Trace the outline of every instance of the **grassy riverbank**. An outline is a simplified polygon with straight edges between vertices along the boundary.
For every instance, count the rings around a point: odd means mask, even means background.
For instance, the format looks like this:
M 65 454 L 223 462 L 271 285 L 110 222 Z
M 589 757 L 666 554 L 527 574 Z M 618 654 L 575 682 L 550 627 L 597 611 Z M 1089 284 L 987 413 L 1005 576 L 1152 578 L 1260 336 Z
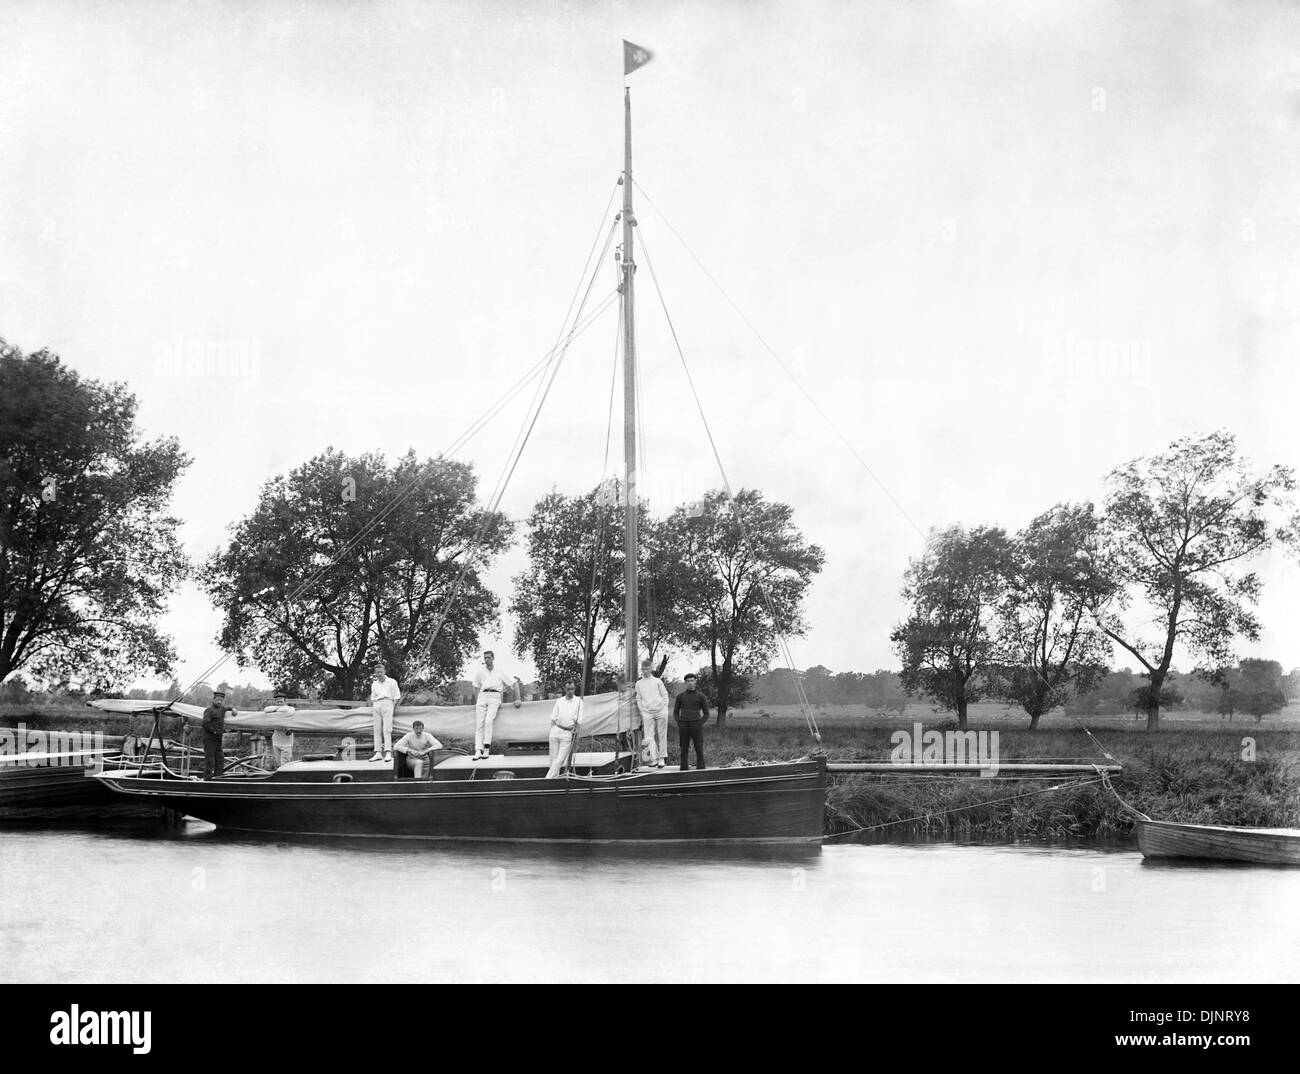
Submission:
M 1125 770 L 1111 780 L 1116 791 L 1138 810 L 1158 819 L 1274 827 L 1300 827 L 1300 709 L 1294 708 L 1262 723 L 1222 723 L 1214 714 L 1180 713 L 1153 736 L 1126 717 L 1089 721 L 1089 729 Z M 1100 783 L 1082 785 L 1071 777 L 992 779 L 902 775 L 836 777 L 827 800 L 827 833 L 834 834 L 865 828 L 882 838 L 927 837 L 964 840 L 1117 839 L 1131 834 L 1134 819 Z M 972 730 L 998 732 L 999 761 L 1106 762 L 1095 743 L 1067 717 L 1049 718 L 1048 727 L 1030 733 L 1024 719 L 993 705 L 972 713 Z M 724 732 L 710 731 L 706 750 L 710 763 L 785 759 L 807 752 L 812 743 L 800 717 L 791 711 L 738 713 Z M 901 718 L 827 711 L 819 717 L 823 749 L 832 758 L 887 761 L 892 750 L 891 734 L 919 722 L 928 730 L 955 730 L 955 721 L 914 705 Z

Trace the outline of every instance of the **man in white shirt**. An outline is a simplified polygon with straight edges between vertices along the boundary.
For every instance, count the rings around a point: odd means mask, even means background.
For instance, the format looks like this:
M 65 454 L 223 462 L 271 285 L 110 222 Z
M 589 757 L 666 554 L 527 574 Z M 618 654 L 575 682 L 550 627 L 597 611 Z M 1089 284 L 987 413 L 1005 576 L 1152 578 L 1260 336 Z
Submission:
M 423 721 L 415 720 L 412 724 L 412 731 L 403 736 L 394 746 L 396 752 L 404 754 L 415 778 L 422 779 L 430 756 L 435 749 L 440 748 L 441 744 L 437 739 L 425 731 Z
M 395 706 L 401 696 L 397 681 L 388 677 L 385 668 L 382 664 L 377 664 L 374 670 L 371 692 L 373 719 L 374 752 L 369 760 L 373 762 L 382 761 L 392 763 L 391 741 Z
M 575 682 L 565 682 L 565 695 L 556 701 L 552 713 L 549 737 L 550 765 L 546 778 L 556 778 L 568 764 L 579 730 L 583 707 L 582 699 L 575 696 Z
M 494 652 L 486 649 L 483 654 L 483 666 L 473 674 L 471 681 L 477 692 L 476 711 L 475 746 L 473 760 L 485 759 L 490 755 L 494 720 L 506 689 L 513 689 L 515 708 L 521 707 L 520 688 L 517 678 L 509 676 L 494 666 Z
M 663 768 L 666 760 L 666 730 L 669 712 L 670 699 L 664 683 L 652 673 L 650 661 L 642 662 L 641 675 L 635 685 L 635 693 L 638 710 L 641 716 L 644 739 L 648 754 L 648 766 Z

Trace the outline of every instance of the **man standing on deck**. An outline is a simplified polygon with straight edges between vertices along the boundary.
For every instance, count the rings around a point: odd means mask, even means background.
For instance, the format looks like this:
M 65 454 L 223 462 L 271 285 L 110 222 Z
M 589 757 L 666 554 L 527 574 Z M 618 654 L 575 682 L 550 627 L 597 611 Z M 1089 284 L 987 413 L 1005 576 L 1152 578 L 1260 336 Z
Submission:
M 471 681 L 477 691 L 474 760 L 485 759 L 490 756 L 494 721 L 505 690 L 513 688 L 515 708 L 519 708 L 521 703 L 519 679 L 507 675 L 494 666 L 494 652 L 486 649 L 483 654 L 483 666 L 473 674 Z
M 556 701 L 552 711 L 549 739 L 550 765 L 546 778 L 557 778 L 568 763 L 579 731 L 583 708 L 582 699 L 575 696 L 575 682 L 567 681 L 564 696 Z
M 635 694 L 638 710 L 641 716 L 644 739 L 648 752 L 648 766 L 662 768 L 666 760 L 666 731 L 670 698 L 662 680 L 652 673 L 650 660 L 642 662 L 642 673 L 635 686 Z
M 697 676 L 689 673 L 685 678 L 685 689 L 676 698 L 673 710 L 673 718 L 678 723 L 680 756 L 680 770 L 688 770 L 688 747 L 694 743 L 697 771 L 706 768 L 703 747 L 703 727 L 710 714 L 707 699 L 696 690 Z
M 224 756 L 223 745 L 225 713 L 235 711 L 224 704 L 225 692 L 218 690 L 213 693 L 212 701 L 204 710 L 202 716 L 202 732 L 204 753 L 203 778 L 210 779 L 221 775 L 224 770 Z
M 388 763 L 392 763 L 392 734 L 395 706 L 401 696 L 397 681 L 388 677 L 384 665 L 378 663 L 374 669 L 371 693 L 373 721 L 374 752 L 369 760 L 376 762 L 381 760 Z

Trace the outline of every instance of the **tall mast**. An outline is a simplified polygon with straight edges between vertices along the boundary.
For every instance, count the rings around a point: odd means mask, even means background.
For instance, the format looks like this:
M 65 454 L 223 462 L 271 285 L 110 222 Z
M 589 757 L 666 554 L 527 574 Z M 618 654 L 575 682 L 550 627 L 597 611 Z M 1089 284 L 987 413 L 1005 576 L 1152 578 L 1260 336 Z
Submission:
M 625 86 L 625 165 L 623 173 L 623 222 L 622 279 L 624 322 L 624 372 L 625 532 L 625 672 L 629 683 L 634 682 L 639 673 L 638 569 L 638 507 L 636 461 L 636 372 L 634 318 L 634 283 L 635 263 L 633 253 L 632 151 L 630 90 Z

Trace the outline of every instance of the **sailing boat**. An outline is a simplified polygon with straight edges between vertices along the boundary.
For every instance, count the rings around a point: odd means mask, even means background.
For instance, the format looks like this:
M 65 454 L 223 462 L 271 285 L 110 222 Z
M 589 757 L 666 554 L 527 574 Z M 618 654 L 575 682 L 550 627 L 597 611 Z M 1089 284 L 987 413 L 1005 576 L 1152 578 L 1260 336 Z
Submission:
M 730 768 L 702 770 L 640 769 L 634 749 L 578 753 L 563 777 L 545 779 L 546 756 L 498 754 L 477 762 L 458 750 L 437 751 L 427 779 L 407 779 L 368 762 L 337 760 L 289 762 L 272 773 L 247 771 L 202 781 L 161 766 L 100 773 L 97 777 L 116 792 L 232 829 L 255 833 L 441 840 L 654 843 L 821 843 L 823 831 L 828 768 L 824 757 Z M 635 257 L 630 90 L 625 87 L 625 147 L 622 192 L 621 308 L 624 357 L 625 648 L 625 692 L 588 697 L 583 723 L 586 734 L 614 733 L 618 743 L 631 728 L 635 709 L 630 690 L 639 673 L 636 391 L 634 312 Z M 228 730 L 365 730 L 370 724 L 369 711 L 321 711 L 236 716 L 227 720 Z M 393 730 L 406 730 L 417 717 L 435 737 L 472 729 L 472 708 L 402 707 Z M 500 738 L 545 737 L 551 702 L 533 702 L 497 718 Z M 625 43 L 625 74 L 646 61 L 648 54 Z M 98 708 L 136 712 L 139 702 L 100 701 Z M 165 711 L 197 719 L 199 707 L 173 703 Z

